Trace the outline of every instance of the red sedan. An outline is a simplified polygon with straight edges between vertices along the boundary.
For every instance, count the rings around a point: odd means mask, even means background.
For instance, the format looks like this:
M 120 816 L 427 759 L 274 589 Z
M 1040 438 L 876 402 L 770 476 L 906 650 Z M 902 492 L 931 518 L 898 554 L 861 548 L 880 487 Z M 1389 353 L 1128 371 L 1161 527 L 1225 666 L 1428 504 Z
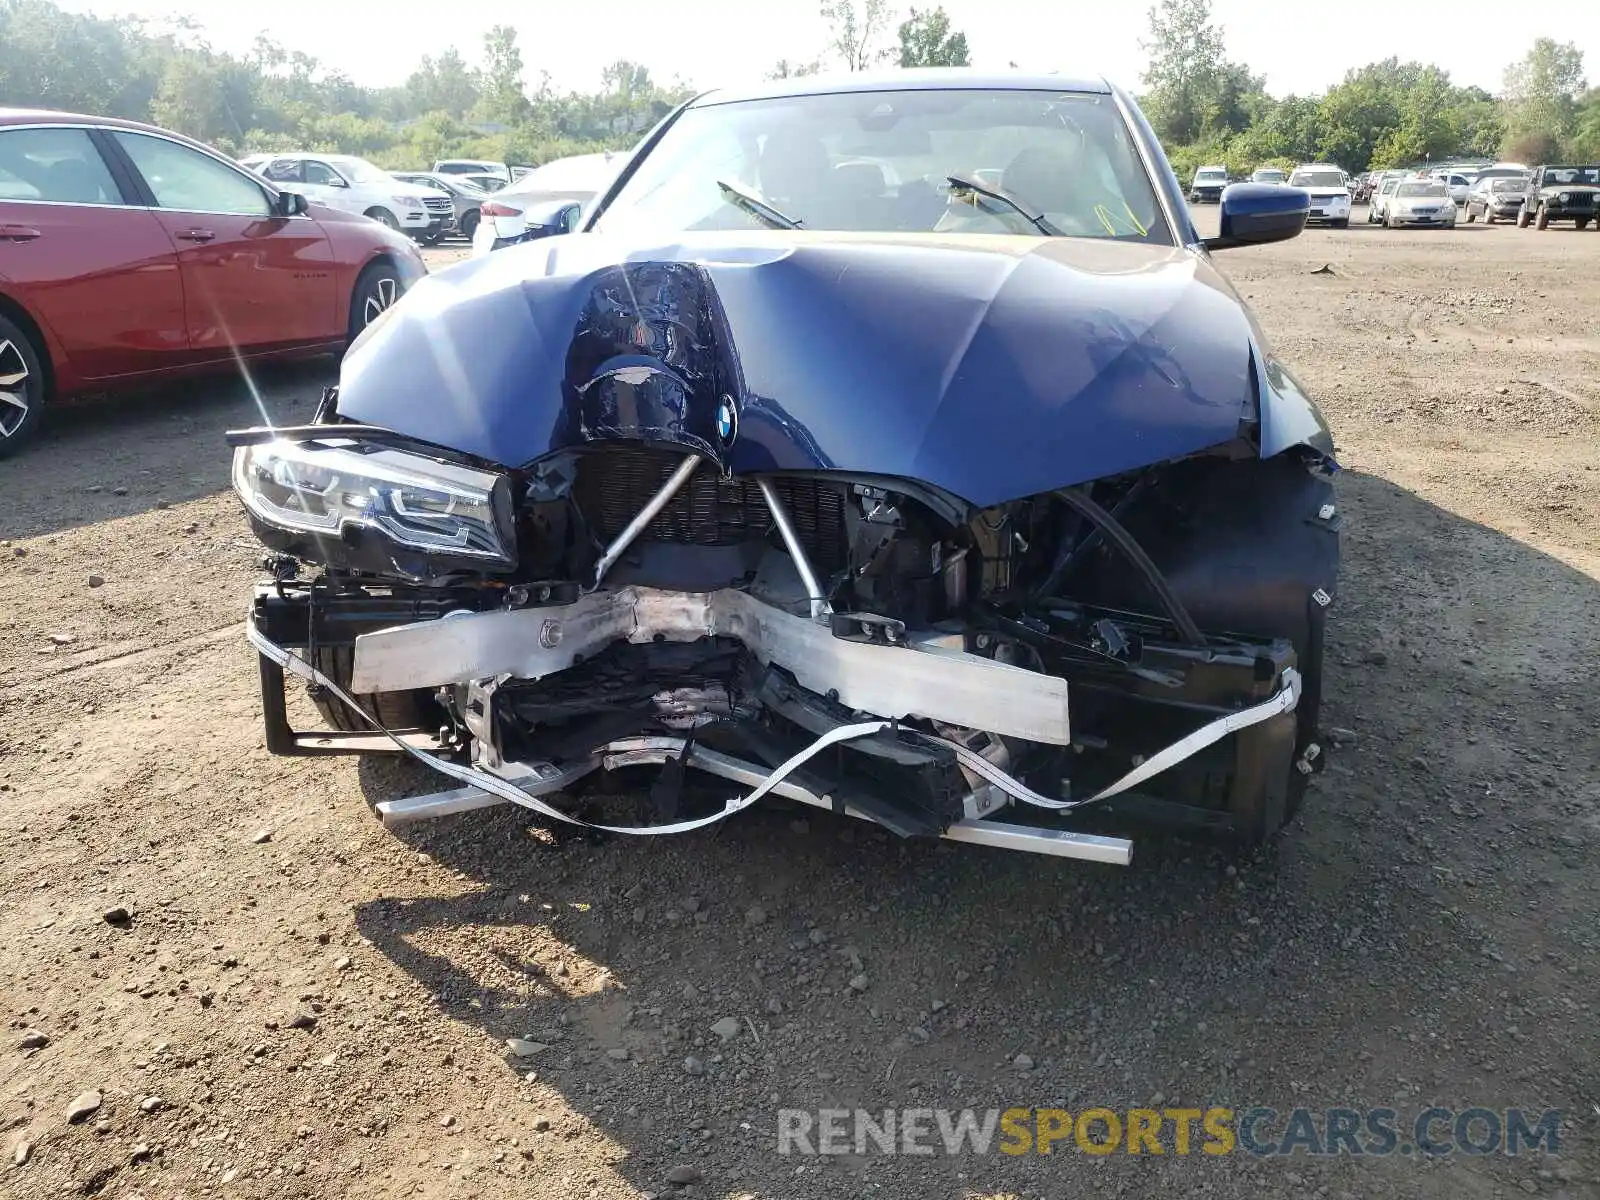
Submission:
M 34 428 L 49 397 L 147 382 L 171 373 L 197 371 L 265 358 L 338 352 L 426 270 L 412 241 L 365 217 L 338 212 L 282 191 L 196 141 L 132 122 L 32 110 L 0 109 L 0 458 L 19 447 Z

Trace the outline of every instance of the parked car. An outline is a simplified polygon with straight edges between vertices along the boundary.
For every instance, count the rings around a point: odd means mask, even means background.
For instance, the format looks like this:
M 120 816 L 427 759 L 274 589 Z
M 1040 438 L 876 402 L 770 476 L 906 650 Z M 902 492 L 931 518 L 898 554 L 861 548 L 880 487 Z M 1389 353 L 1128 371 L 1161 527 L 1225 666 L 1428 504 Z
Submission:
M 1480 180 L 1470 191 L 1463 210 L 1468 223 L 1475 222 L 1480 214 L 1487 224 L 1492 224 L 1499 220 L 1515 220 L 1524 202 L 1526 187 L 1526 179 L 1491 176 Z
M 625 154 L 606 152 L 552 160 L 495 194 L 482 210 L 484 218 L 472 242 L 475 257 L 522 242 L 576 230 L 583 206 L 604 190 L 628 160 Z
M 566 823 L 585 777 L 616 767 L 664 766 L 627 833 L 696 829 L 773 794 L 855 815 L 897 833 L 1126 863 L 1131 842 L 1081 827 L 1086 804 L 1175 811 L 1257 841 L 1290 820 L 1327 753 L 1317 729 L 1325 615 L 1337 592 L 1338 528 L 1330 431 L 1212 259 L 1229 248 L 1296 236 L 1310 208 L 1304 190 L 1244 183 L 1226 191 L 1215 238 L 1197 233 L 1180 184 L 1133 98 L 1103 81 L 944 69 L 801 79 L 702 95 L 663 120 L 591 206 L 579 231 L 459 265 L 425 282 L 352 349 L 331 404 L 309 426 L 235 431 L 235 487 L 276 568 L 257 593 L 248 636 L 261 656 L 269 748 L 281 752 L 371 749 L 370 721 L 451 779 L 452 792 L 379 804 L 390 822 L 510 801 Z M 284 671 L 308 679 L 331 732 L 295 731 L 284 714 Z M 687 770 L 738 782 L 741 799 L 678 787 Z
M 1525 188 L 1523 205 L 1517 216 L 1517 225 L 1525 228 L 1530 222 L 1543 231 L 1553 221 L 1571 220 L 1577 229 L 1583 230 L 1600 216 L 1600 165 L 1544 165 L 1534 169 Z
M 1290 186 L 1306 189 L 1311 197 L 1310 220 L 1324 222 L 1336 228 L 1348 227 L 1352 202 L 1347 177 L 1340 167 L 1329 164 L 1302 164 L 1291 173 L 1288 182 Z
M 500 176 L 489 173 L 472 173 L 455 176 L 486 193 L 498 192 L 508 186 L 510 181 Z
M 1350 187 L 1352 204 L 1362 204 L 1369 203 L 1376 184 L 1376 174 L 1371 172 L 1365 172 L 1355 178 Z
M 1255 169 L 1250 178 L 1251 182 L 1261 183 L 1282 184 L 1287 182 L 1288 173 L 1282 169 L 1269 167 Z
M 469 181 L 466 176 L 417 172 L 394 172 L 394 176 L 399 180 L 416 186 L 441 192 L 450 198 L 452 209 L 450 221 L 432 241 L 441 240 L 448 233 L 457 233 L 471 241 L 480 219 L 480 207 L 487 194 Z
M 1223 189 L 1230 183 L 1226 166 L 1214 165 L 1198 167 L 1190 186 L 1189 193 L 1190 201 L 1196 203 L 1219 203 Z
M 1418 227 L 1454 227 L 1457 219 L 1457 209 L 1444 182 L 1430 180 L 1401 180 L 1385 206 L 1383 222 L 1387 228 Z
M 491 175 L 505 182 L 509 182 L 513 177 L 513 169 L 504 163 L 487 160 L 450 159 L 437 161 L 433 165 L 431 173 L 450 175 Z
M 1444 183 L 1453 202 L 1459 207 L 1464 206 L 1473 182 L 1465 175 L 1453 172 L 1445 172 L 1437 177 L 1439 182 Z
M 238 360 L 337 352 L 426 270 L 409 240 L 365 219 L 309 204 L 305 196 L 280 191 L 199 142 L 148 125 L 56 112 L 6 108 L 0 111 L 0 441 L 0 457 L 18 450 L 35 430 L 44 406 L 57 397 L 157 380 L 171 373 L 237 368 Z
M 402 182 L 368 161 L 355 156 L 295 152 L 283 154 L 252 154 L 239 159 L 240 163 L 283 190 L 298 192 L 325 206 L 362 215 L 423 241 L 437 241 L 452 217 L 452 204 L 436 190 Z
M 1386 173 L 1380 180 L 1370 198 L 1367 214 L 1367 223 L 1372 224 L 1381 223 L 1385 216 L 1388 205 L 1398 187 L 1406 179 L 1403 174 Z

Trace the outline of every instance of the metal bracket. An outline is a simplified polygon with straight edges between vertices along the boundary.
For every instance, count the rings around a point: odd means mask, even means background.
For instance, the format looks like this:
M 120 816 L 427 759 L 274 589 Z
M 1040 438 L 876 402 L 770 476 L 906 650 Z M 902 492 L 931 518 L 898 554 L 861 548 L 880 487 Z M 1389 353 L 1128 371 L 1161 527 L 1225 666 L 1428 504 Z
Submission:
M 830 618 L 830 626 L 833 636 L 842 640 L 877 645 L 906 646 L 906 624 L 900 620 L 874 613 L 833 613 Z

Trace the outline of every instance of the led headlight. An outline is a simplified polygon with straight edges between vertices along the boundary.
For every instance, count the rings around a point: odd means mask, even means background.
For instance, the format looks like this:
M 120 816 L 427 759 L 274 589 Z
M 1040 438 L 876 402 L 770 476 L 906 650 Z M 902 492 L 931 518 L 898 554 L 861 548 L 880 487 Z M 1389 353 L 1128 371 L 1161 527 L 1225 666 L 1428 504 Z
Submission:
M 309 535 L 314 542 L 338 542 L 355 547 L 371 535 L 409 552 L 491 569 L 508 569 L 516 565 L 509 480 L 502 474 L 446 463 L 393 449 L 371 449 L 352 443 L 333 445 L 276 440 L 235 450 L 233 486 L 250 513 L 263 524 L 293 534 Z

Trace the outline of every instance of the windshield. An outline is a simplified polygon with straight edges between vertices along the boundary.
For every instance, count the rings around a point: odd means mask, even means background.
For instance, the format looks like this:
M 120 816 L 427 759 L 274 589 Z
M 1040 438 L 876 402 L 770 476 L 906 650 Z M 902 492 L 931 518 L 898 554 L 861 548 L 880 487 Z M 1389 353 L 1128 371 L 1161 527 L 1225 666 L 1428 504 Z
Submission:
M 1423 197 L 1442 198 L 1448 194 L 1444 184 L 1419 182 L 1401 183 L 1398 188 L 1398 195 L 1402 197 Z
M 1286 178 L 1286 172 L 1276 169 L 1262 169 L 1255 172 L 1255 178 L 1259 181 L 1269 181 L 1273 182 L 1280 181 Z
M 1199 181 L 1224 181 L 1226 178 L 1226 171 L 1218 169 L 1202 169 L 1197 172 L 1196 179 Z
M 1151 183 L 1111 96 L 1025 90 L 914 90 L 857 92 L 763 99 L 690 108 L 673 124 L 598 219 L 594 229 L 648 233 L 761 228 L 771 225 L 735 199 L 724 183 L 752 196 L 808 229 L 1037 235 L 1045 228 L 1067 235 L 1172 244 Z M 1044 219 L 1035 222 L 1004 200 L 981 192 L 998 188 Z M 950 183 L 951 175 L 978 185 L 978 190 Z
M 1345 188 L 1345 182 L 1342 173 L 1336 170 L 1296 170 L 1289 179 L 1290 186 L 1324 188 Z
M 1497 193 L 1522 193 L 1525 189 L 1525 181 L 1513 178 L 1498 178 L 1490 181 L 1490 189 Z
M 1600 166 L 1575 166 L 1546 168 L 1544 179 L 1545 185 L 1573 185 L 1577 184 L 1600 185 Z
M 385 172 L 363 159 L 352 156 L 331 155 L 324 157 L 324 161 L 336 169 L 352 184 L 361 185 L 382 183 L 389 179 Z

